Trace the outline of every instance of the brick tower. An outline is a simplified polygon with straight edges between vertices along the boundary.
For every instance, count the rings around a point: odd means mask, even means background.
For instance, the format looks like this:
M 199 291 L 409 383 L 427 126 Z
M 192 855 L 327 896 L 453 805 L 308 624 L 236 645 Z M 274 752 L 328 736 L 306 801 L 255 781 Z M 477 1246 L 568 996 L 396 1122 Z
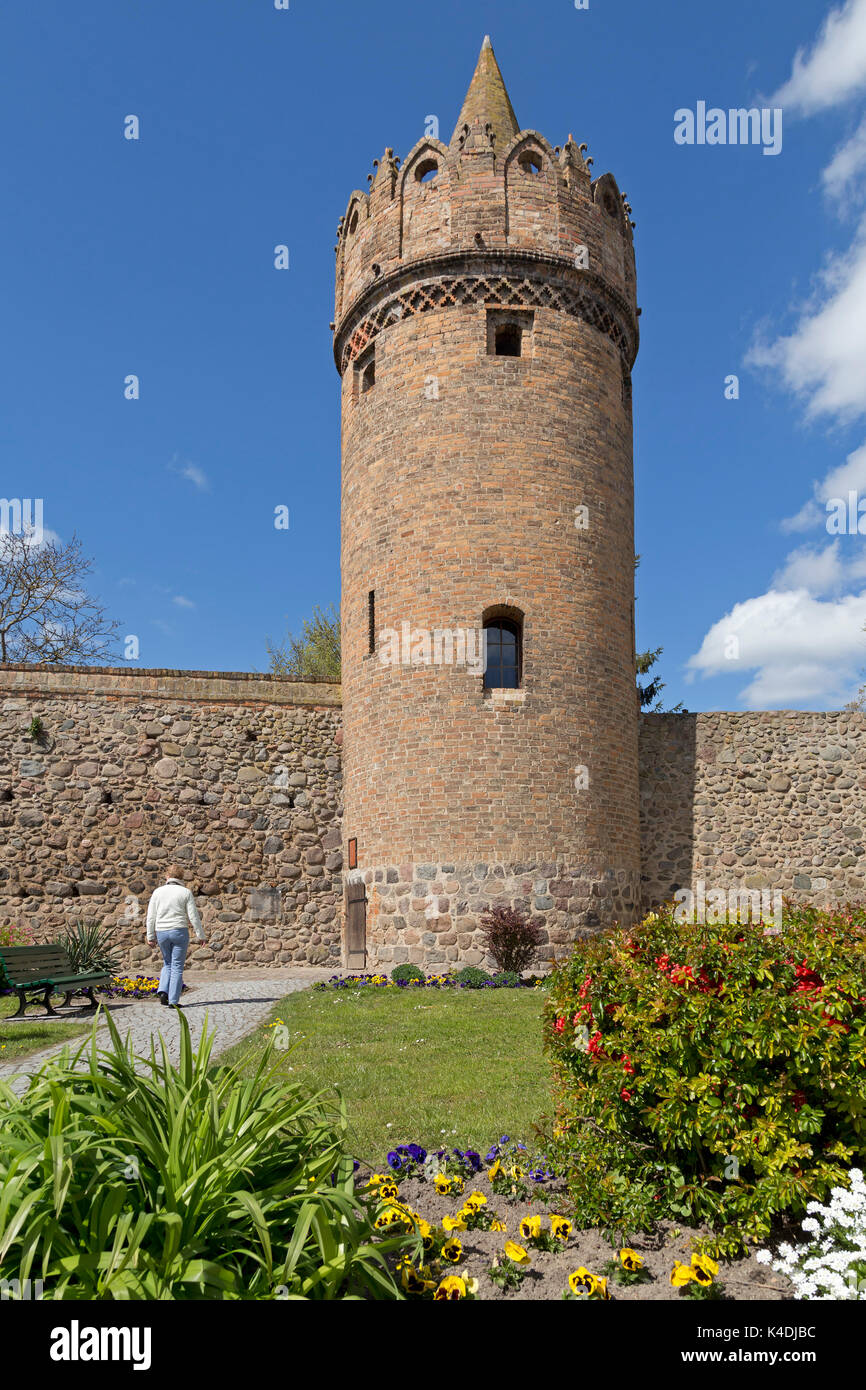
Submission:
M 338 230 L 334 353 L 342 384 L 342 632 L 344 719 L 344 844 L 347 873 L 346 961 L 351 967 L 411 960 L 430 966 L 479 961 L 478 919 L 488 905 L 514 904 L 542 921 L 548 958 L 578 935 L 632 916 L 639 903 L 638 713 L 634 660 L 631 370 L 638 347 L 634 252 L 628 205 L 611 174 L 592 180 L 589 161 L 570 137 L 560 149 L 533 130 L 520 129 L 488 37 L 449 145 L 425 136 L 401 164 L 389 147 L 369 178 L 369 192 L 354 191 Z

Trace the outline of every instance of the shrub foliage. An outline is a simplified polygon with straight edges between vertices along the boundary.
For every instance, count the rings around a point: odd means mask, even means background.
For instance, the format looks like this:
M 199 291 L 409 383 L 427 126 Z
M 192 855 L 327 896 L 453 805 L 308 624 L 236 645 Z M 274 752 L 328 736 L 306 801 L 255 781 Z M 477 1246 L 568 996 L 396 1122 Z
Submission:
M 111 1049 L 99 1051 L 94 1037 L 77 1055 L 46 1064 L 20 1098 L 0 1082 L 0 1279 L 41 1279 L 49 1299 L 401 1299 L 383 1254 L 418 1243 L 413 1235 L 375 1241 L 375 1198 L 354 1190 L 352 1161 L 345 1153 L 346 1115 L 271 1074 L 269 1052 L 249 1077 L 228 1066 L 209 1069 L 212 1034 L 193 1048 L 186 1019 L 180 1016 L 181 1050 L 177 1068 L 166 1056 L 139 1059 L 124 1045 L 109 1014 Z
M 425 972 L 414 964 L 404 963 L 398 965 L 392 969 L 390 976 L 391 980 L 396 983 L 403 981 L 418 980 L 422 981 L 426 979 Z
M 529 920 L 524 913 L 508 907 L 497 907 L 483 914 L 481 919 L 482 937 L 486 949 L 493 957 L 500 972 L 519 974 L 530 967 L 543 938 L 542 930 L 539 925 Z
M 658 1215 L 711 1224 L 716 1233 L 712 1246 L 722 1254 L 766 1236 L 776 1213 L 802 1214 L 808 1201 L 824 1199 L 835 1184 L 845 1184 L 851 1161 L 862 1157 L 866 1143 L 866 961 L 864 908 L 849 908 L 830 914 L 803 907 L 787 911 L 780 934 L 758 925 L 681 924 L 665 909 L 629 931 L 619 930 L 578 944 L 569 962 L 553 976 L 545 1011 L 545 1046 L 553 1062 L 557 1108 L 557 1163 L 567 1176 L 579 1219 L 612 1229 L 647 1227 Z
M 119 971 L 121 958 L 116 948 L 114 928 L 104 926 L 98 920 L 79 920 L 67 924 L 61 936 L 57 938 L 55 944 L 64 948 L 68 954 L 74 973 L 93 973 L 104 972 L 114 975 Z

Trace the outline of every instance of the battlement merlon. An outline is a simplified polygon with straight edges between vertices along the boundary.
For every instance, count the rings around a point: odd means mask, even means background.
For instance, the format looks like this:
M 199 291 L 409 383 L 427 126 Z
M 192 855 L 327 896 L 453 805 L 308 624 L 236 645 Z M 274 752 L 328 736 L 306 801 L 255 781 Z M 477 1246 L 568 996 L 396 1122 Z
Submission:
M 368 192 L 356 188 L 337 229 L 335 319 L 337 333 L 358 299 L 379 279 L 412 262 L 447 252 L 527 251 L 552 255 L 600 277 L 637 312 L 635 265 L 630 207 L 610 172 L 593 181 L 585 144 L 578 146 L 570 135 L 563 146 L 552 147 L 543 135 L 532 129 L 520 130 L 489 40 L 485 39 L 473 79 L 450 143 L 423 136 L 402 163 L 388 147 L 370 175 Z

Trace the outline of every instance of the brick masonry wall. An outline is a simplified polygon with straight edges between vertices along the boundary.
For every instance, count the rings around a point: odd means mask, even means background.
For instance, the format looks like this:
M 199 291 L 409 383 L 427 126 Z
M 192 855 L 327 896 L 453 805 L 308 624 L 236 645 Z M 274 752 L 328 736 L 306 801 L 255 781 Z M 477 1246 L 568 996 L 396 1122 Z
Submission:
M 357 870 L 368 887 L 368 943 L 376 960 L 451 961 L 475 956 L 479 912 L 492 900 L 524 904 L 545 925 L 546 949 L 638 911 L 640 864 L 633 631 L 633 501 L 631 373 L 638 346 L 635 264 L 630 218 L 613 176 L 596 179 L 573 140 L 555 149 L 535 130 L 519 130 L 489 44 L 485 44 L 451 144 L 424 136 L 400 165 L 388 148 L 366 194 L 354 191 L 337 233 L 334 355 L 342 381 L 342 593 L 345 807 L 344 842 L 357 841 Z M 523 630 L 523 681 L 519 692 L 485 691 L 481 674 L 447 663 L 384 664 L 378 656 L 386 630 L 478 633 L 492 616 L 518 618 Z M 524 328 L 520 357 L 495 355 L 493 324 L 512 318 Z M 367 603 L 375 591 L 374 646 L 370 652 Z
M 671 896 L 675 887 L 692 889 L 702 880 L 710 888 L 774 889 L 819 906 L 866 897 L 866 716 L 857 712 L 766 712 L 642 715 L 640 736 L 643 905 L 649 907 Z
M 190 964 L 199 969 L 297 964 L 340 965 L 342 911 L 340 686 L 274 680 L 246 674 L 0 667 L 0 918 L 33 926 L 37 940 L 48 940 L 69 920 L 81 917 L 114 924 L 125 967 L 152 970 L 159 957 L 144 942 L 144 920 L 150 892 L 164 879 L 165 866 L 174 860 L 187 868 L 186 881 L 196 894 L 209 941 L 191 947 Z M 45 740 L 36 743 L 26 731 L 36 715 L 44 722 Z

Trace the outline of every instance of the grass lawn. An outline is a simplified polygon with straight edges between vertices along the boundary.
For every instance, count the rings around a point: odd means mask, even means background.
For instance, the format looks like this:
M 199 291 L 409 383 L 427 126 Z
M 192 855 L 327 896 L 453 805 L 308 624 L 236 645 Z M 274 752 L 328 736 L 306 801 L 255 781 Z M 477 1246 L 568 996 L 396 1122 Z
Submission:
M 274 1062 L 290 1077 L 316 1090 L 338 1088 L 345 1100 L 355 1156 L 381 1169 L 388 1150 L 398 1143 L 417 1142 L 431 1149 L 443 1146 L 472 1147 L 483 1153 L 504 1133 L 532 1144 L 534 1123 L 551 1114 L 549 1069 L 541 1054 L 541 1012 L 545 996 L 542 990 L 366 990 L 302 991 L 287 997 L 275 1008 L 270 1021 L 282 1020 L 290 1035 L 289 1051 L 274 1051 Z M 257 1062 L 274 1029 L 264 1027 L 219 1058 L 249 1067 Z
M 33 1053 L 88 1032 L 92 1023 L 76 1022 L 42 1021 L 29 1015 L 24 1021 L 3 1026 L 3 1021 L 15 1013 L 18 1007 L 17 996 L 0 996 L 0 1063 L 16 1061 Z

